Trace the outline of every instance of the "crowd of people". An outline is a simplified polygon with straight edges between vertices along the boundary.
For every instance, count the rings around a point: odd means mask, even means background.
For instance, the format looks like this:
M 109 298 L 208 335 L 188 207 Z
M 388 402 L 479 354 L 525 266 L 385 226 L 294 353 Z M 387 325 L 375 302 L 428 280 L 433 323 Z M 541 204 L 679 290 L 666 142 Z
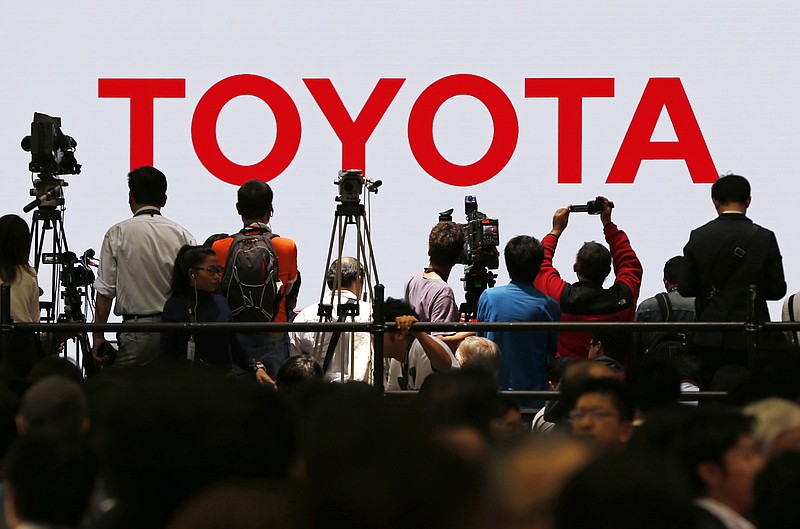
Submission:
M 0 448 L 7 527 L 233 527 L 484 528 L 683 527 L 739 529 L 797 527 L 800 522 L 800 365 L 796 333 L 759 333 L 758 357 L 750 358 L 741 332 L 617 331 L 603 326 L 592 332 L 494 330 L 476 333 L 420 332 L 414 323 L 458 321 L 460 313 L 447 278 L 464 248 L 464 229 L 454 222 L 440 222 L 430 231 L 428 267 L 407 281 L 401 299 L 387 298 L 383 313 L 396 325 L 382 335 L 386 394 L 376 390 L 373 335 L 362 332 L 167 331 L 118 333 L 115 351 L 102 331 L 94 333 L 92 356 L 102 369 L 89 380 L 66 358 L 51 354 L 38 336 L 19 334 L 5 358 L 0 400 Z M 373 306 L 363 301 L 364 269 L 357 259 L 346 257 L 332 262 L 325 281 L 330 302 L 295 310 L 300 281 L 295 242 L 271 231 L 273 193 L 267 183 L 253 180 L 239 187 L 236 207 L 243 221 L 240 232 L 212 235 L 200 246 L 192 234 L 160 213 L 166 202 L 167 177 L 153 167 L 142 167 L 128 174 L 131 218 L 111 227 L 104 238 L 97 277 L 95 322 L 106 323 L 112 312 L 128 323 L 371 321 Z M 525 234 L 510 239 L 503 250 L 510 284 L 484 290 L 477 303 L 478 322 L 717 322 L 745 320 L 748 288 L 755 284 L 757 318 L 768 321 L 766 301 L 784 298 L 786 283 L 775 234 L 747 219 L 751 188 L 744 177 L 726 174 L 711 187 L 717 218 L 692 232 L 684 251 L 664 264 L 664 292 L 639 302 L 643 267 L 627 234 L 612 221 L 613 202 L 598 196 L 604 244 L 588 241 L 576 252 L 574 282 L 566 281 L 552 263 L 560 237 L 569 224 L 570 207 L 557 209 L 551 229 L 541 240 Z M 37 276 L 28 263 L 31 236 L 23 219 L 10 214 L 0 218 L 0 278 L 12 285 L 12 317 L 15 322 L 39 321 Z M 502 390 L 556 390 L 557 401 L 517 400 Z M 724 399 L 685 401 L 687 391 L 724 390 Z M 789 297 L 783 311 L 794 322 L 794 299 Z

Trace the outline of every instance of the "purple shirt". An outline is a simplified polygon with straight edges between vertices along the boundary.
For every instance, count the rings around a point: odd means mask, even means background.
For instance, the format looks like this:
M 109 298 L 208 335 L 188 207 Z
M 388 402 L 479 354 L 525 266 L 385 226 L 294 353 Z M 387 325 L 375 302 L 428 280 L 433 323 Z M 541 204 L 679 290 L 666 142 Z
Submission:
M 417 313 L 420 321 L 425 322 L 457 322 L 459 318 L 459 312 L 452 288 L 444 281 L 438 278 L 424 278 L 422 273 L 409 279 L 404 288 L 404 298 Z

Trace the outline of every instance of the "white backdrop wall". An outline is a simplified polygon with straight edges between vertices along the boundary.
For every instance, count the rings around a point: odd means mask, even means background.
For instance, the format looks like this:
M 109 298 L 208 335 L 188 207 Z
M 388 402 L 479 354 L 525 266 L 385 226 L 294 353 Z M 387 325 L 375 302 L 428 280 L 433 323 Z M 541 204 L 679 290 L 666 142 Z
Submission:
M 131 99 L 101 96 L 101 79 L 183 79 L 184 97 L 156 98 L 153 107 L 153 163 L 169 177 L 166 215 L 188 227 L 200 241 L 213 233 L 238 229 L 239 221 L 234 208 L 236 185 L 221 180 L 203 165 L 193 145 L 192 120 L 201 98 L 218 82 L 243 74 L 265 77 L 286 92 L 297 109 L 301 130 L 297 151 L 281 174 L 263 174 L 276 193 L 273 230 L 297 241 L 304 284 L 299 304 L 312 304 L 318 298 L 337 193 L 333 180 L 343 164 L 342 143 L 303 80 L 328 78 L 354 120 L 380 79 L 405 79 L 366 143 L 366 173 L 385 183 L 373 200 L 371 224 L 380 277 L 389 295 L 400 296 L 404 280 L 426 265 L 426 237 L 440 210 L 456 208 L 456 221 L 463 221 L 463 196 L 476 194 L 481 211 L 500 219 L 501 245 L 518 233 L 541 237 L 549 231 L 554 209 L 605 194 L 617 204 L 613 218 L 628 234 L 645 267 L 642 298 L 660 291 L 662 263 L 681 252 L 691 229 L 714 217 L 708 184 L 694 182 L 684 160 L 644 160 L 630 184 L 608 184 L 609 173 L 650 80 L 678 78 L 717 173 L 735 172 L 748 176 L 754 189 L 750 217 L 778 233 L 791 293 L 800 289 L 798 234 L 792 222 L 799 195 L 795 174 L 800 105 L 797 100 L 800 8 L 793 2 L 663 2 L 420 1 L 269 2 L 236 0 L 227 1 L 141 1 L 73 2 L 22 1 L 5 6 L 0 25 L 2 80 L 0 148 L 3 184 L 0 213 L 19 213 L 30 198 L 29 154 L 19 149 L 35 110 L 63 118 L 63 131 L 76 139 L 82 174 L 66 177 L 66 230 L 71 250 L 99 249 L 105 229 L 128 216 L 126 176 L 131 164 Z M 419 163 L 412 148 L 419 128 L 409 131 L 409 116 L 422 93 L 443 79 L 462 74 L 480 77 L 506 96 L 519 125 L 515 148 L 497 174 L 478 175 L 479 185 L 456 185 L 461 169 L 432 177 Z M 484 158 L 496 133 L 514 129 L 507 115 L 495 123 L 485 103 L 463 94 L 446 100 L 435 114 L 432 137 L 443 159 L 464 167 Z M 285 130 L 277 126 L 275 115 L 285 112 L 249 94 L 230 99 L 219 115 L 215 132 L 223 154 L 234 163 L 247 167 L 262 161 Z M 525 78 L 610 79 L 613 96 L 583 98 L 579 135 L 574 122 L 561 124 L 582 140 L 580 183 L 559 182 L 559 103 L 555 98 L 526 97 Z M 599 218 L 575 213 L 559 247 L 555 263 L 569 280 L 575 251 L 583 241 L 602 238 Z M 662 112 L 650 142 L 686 142 L 668 108 Z M 459 266 L 449 281 L 461 296 Z M 499 284 L 508 281 L 501 262 Z

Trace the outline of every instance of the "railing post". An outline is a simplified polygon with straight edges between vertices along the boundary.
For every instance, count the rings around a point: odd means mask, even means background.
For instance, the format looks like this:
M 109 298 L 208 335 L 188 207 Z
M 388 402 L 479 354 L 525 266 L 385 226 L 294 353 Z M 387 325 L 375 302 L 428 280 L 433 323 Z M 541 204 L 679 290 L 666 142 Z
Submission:
M 384 343 L 385 323 L 384 300 L 385 290 L 383 284 L 377 284 L 374 288 L 374 298 L 372 334 L 373 338 L 373 349 L 374 353 L 373 362 L 373 385 L 382 395 L 384 392 Z
M 5 283 L 0 286 L 0 358 L 4 369 L 8 364 L 8 357 L 10 353 L 13 329 L 13 321 L 11 317 L 11 289 L 10 285 Z
M 757 321 L 756 300 L 757 289 L 756 285 L 749 285 L 747 295 L 747 312 L 745 329 L 746 333 L 746 339 L 748 362 L 748 369 L 752 375 L 756 364 L 757 350 L 758 346 L 759 326 L 759 322 Z

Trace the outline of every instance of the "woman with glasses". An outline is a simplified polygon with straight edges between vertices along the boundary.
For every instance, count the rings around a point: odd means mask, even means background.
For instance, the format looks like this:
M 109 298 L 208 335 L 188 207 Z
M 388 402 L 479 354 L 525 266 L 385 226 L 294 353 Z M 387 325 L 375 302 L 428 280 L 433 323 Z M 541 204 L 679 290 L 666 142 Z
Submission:
M 171 285 L 171 296 L 165 304 L 161 321 L 187 323 L 232 322 L 233 318 L 227 300 L 221 295 L 216 293 L 219 287 L 223 270 L 214 251 L 207 246 L 182 246 L 177 256 L 173 269 Z M 163 358 L 183 359 L 195 366 L 208 366 L 229 374 L 234 362 L 245 370 L 254 371 L 256 379 L 263 384 L 274 384 L 263 368 L 244 354 L 236 339 L 235 333 L 230 331 L 216 332 L 161 332 L 161 354 Z

